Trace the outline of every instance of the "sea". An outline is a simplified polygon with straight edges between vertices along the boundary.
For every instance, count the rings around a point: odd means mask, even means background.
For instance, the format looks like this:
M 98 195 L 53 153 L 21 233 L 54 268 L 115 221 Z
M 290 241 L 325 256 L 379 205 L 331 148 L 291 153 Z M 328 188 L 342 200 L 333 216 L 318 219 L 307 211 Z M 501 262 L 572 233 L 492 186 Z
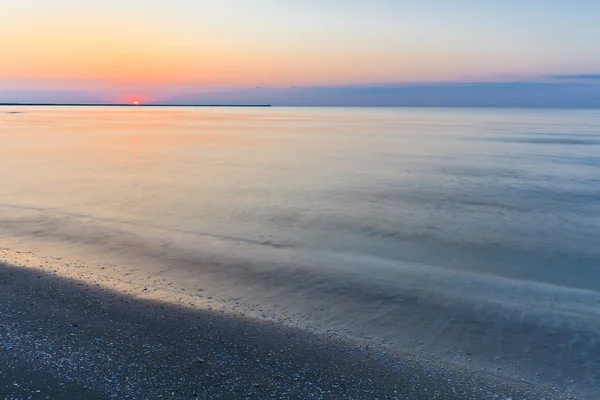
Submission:
M 539 382 L 549 382 L 562 388 L 598 389 L 600 376 L 600 110 L 453 108 L 37 107 L 0 107 L 0 246 L 39 251 L 50 256 L 115 266 L 115 276 L 133 274 L 168 291 L 203 290 L 212 299 L 256 318 L 344 336 L 366 346 L 370 343 L 403 354 Z

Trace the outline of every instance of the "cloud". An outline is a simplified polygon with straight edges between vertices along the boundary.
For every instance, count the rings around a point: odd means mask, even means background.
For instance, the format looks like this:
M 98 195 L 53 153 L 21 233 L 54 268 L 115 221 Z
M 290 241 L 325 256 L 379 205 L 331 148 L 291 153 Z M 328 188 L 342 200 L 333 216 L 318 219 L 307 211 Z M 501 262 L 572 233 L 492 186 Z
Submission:
M 600 108 L 600 81 L 571 81 L 566 79 L 548 82 L 492 82 L 393 84 L 297 87 L 276 88 L 263 86 L 241 89 L 213 90 L 201 89 L 184 92 L 180 88 L 162 89 L 148 94 L 147 98 L 163 104 L 245 104 L 249 105 L 268 104 L 275 106 L 338 106 L 349 107 L 353 106 L 424 107 L 533 107 L 556 108 Z M 118 101 L 124 97 L 94 90 L 68 91 L 0 91 L 0 102 L 45 102 L 60 103 L 79 102 L 92 103 Z M 124 89 L 123 93 L 129 93 Z
M 576 75 L 553 75 L 549 77 L 555 79 L 576 80 L 600 80 L 600 74 L 580 74 Z
M 528 82 L 481 83 L 404 84 L 333 86 L 252 89 L 211 92 L 174 96 L 167 102 L 182 104 L 271 104 L 275 106 L 396 106 L 419 107 L 543 107 L 566 108 L 593 108 L 600 107 L 600 85 L 572 82 L 550 83 Z

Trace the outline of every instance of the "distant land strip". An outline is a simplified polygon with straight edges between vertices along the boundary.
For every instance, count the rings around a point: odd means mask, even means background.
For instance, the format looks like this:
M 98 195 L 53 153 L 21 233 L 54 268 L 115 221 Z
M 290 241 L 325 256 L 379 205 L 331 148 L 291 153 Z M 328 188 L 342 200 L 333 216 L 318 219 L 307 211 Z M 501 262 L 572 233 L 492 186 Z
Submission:
M 134 104 L 112 103 L 0 103 L 0 106 L 59 106 L 82 107 L 108 107 L 106 106 L 115 107 L 271 107 L 271 104 L 157 104 L 150 103 L 146 104 Z

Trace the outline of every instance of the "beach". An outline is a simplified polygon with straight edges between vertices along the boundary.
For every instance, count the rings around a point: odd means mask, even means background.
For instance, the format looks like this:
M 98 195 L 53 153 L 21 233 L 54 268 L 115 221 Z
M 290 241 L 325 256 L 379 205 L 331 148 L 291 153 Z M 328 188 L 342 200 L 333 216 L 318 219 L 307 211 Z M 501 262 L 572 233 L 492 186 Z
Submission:
M 78 398 L 95 399 L 123 398 L 140 399 L 160 398 L 187 399 L 191 398 L 392 399 L 550 399 L 568 398 L 557 391 L 539 389 L 519 380 L 509 381 L 498 375 L 476 373 L 453 366 L 433 363 L 408 355 L 401 357 L 323 334 L 312 334 L 274 322 L 262 322 L 191 305 L 189 297 L 151 291 L 147 288 L 113 282 L 106 278 L 98 279 L 64 265 L 58 260 L 41 260 L 34 254 L 1 250 L 0 278 L 1 300 L 0 318 L 3 329 L 0 335 L 0 394 L 6 399 Z

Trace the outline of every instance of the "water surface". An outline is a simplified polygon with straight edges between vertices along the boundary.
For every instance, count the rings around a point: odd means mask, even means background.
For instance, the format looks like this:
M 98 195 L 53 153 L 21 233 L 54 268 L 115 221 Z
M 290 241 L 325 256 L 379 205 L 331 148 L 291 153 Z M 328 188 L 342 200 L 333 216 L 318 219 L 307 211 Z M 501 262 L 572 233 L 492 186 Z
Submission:
M 600 277 L 600 111 L 580 110 L 351 108 L 165 108 L 5 107 L 0 110 L 0 231 L 8 244 L 47 246 L 62 256 L 75 255 L 134 266 L 140 271 L 177 282 L 177 287 L 198 284 L 237 304 L 265 304 L 295 323 L 336 329 L 393 343 L 404 351 L 446 355 L 456 361 L 467 354 L 483 368 L 494 369 L 502 358 L 519 374 L 539 370 L 540 362 L 560 363 L 549 372 L 588 387 L 597 385 Z

